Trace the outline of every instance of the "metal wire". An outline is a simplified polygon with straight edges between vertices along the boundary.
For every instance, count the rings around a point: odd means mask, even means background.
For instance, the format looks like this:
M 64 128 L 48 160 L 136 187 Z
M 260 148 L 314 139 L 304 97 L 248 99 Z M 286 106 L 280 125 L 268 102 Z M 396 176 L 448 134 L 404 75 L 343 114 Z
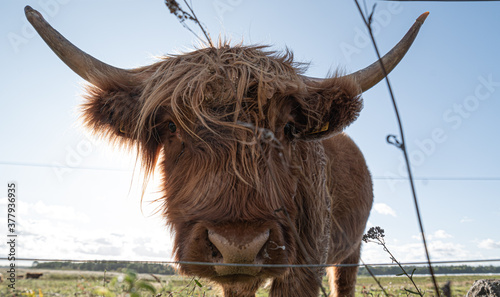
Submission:
M 349 267 L 372 266 L 397 266 L 398 264 L 394 263 L 379 263 L 363 264 L 359 263 L 355 264 L 251 264 L 229 263 L 194 262 L 188 261 L 159 261 L 137 260 L 89 260 L 67 259 L 57 259 L 35 258 L 16 258 L 16 261 L 59 262 L 86 263 L 94 263 L 98 262 L 115 263 L 119 262 L 126 263 L 154 264 L 177 265 L 189 265 L 212 266 L 260 267 L 273 268 L 315 268 L 338 267 Z M 432 261 L 433 264 L 450 264 L 473 263 L 500 262 L 500 258 L 495 259 L 484 259 L 462 260 Z M 419 265 L 428 265 L 428 261 L 419 261 L 417 262 L 404 262 L 400 264 L 404 266 Z M 0 260 L 9 260 L 5 257 L 0 257 Z
M 55 165 L 40 163 L 7 162 L 0 162 L 0 166 L 9 166 L 32 167 L 36 167 L 58 169 L 83 170 L 105 171 L 128 172 L 132 172 L 135 170 L 126 168 L 98 167 L 68 166 L 64 165 Z M 496 182 L 500 181 L 500 177 L 476 177 L 472 176 L 458 177 L 442 176 L 444 177 L 434 176 L 420 176 L 412 178 L 415 180 L 426 181 L 455 181 L 459 182 L 464 181 L 489 181 Z M 385 176 L 381 175 L 379 176 L 373 176 L 372 179 L 375 180 L 403 180 L 407 182 L 408 178 L 403 176 Z
M 400 149 L 403 153 L 412 195 L 419 227 L 421 232 L 422 241 L 424 248 L 428 266 L 435 290 L 436 296 L 440 297 L 440 293 L 434 273 L 423 225 L 423 221 L 421 215 L 415 187 L 414 183 L 412 170 L 410 164 L 408 153 L 406 147 L 406 143 L 402 121 L 397 105 L 395 97 L 389 80 L 388 73 L 382 60 L 371 26 L 371 19 L 375 10 L 375 5 L 370 15 L 367 20 L 360 6 L 358 0 L 354 0 L 355 3 L 363 20 L 363 21 L 367 28 L 375 51 L 382 70 L 384 74 L 385 79 L 392 103 L 396 117 L 399 129 L 399 135 L 401 140 L 399 141 L 397 137 L 393 135 L 387 136 L 387 141 Z

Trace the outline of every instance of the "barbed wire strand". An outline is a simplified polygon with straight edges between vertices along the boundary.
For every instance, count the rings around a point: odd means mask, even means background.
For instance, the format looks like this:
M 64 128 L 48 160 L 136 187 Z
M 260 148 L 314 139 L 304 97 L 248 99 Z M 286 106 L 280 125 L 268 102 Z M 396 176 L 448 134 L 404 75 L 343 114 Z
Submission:
M 34 258 L 16 258 L 16 261 L 22 261 L 26 262 L 30 261 L 37 262 L 61 262 L 84 263 L 94 263 L 98 262 L 111 263 L 115 263 L 148 264 L 182 265 L 218 266 L 247 267 L 283 268 L 314 268 L 337 267 L 360 267 L 365 265 L 374 267 L 391 266 L 399 266 L 395 263 L 370 263 L 366 264 L 362 263 L 352 264 L 253 264 L 231 263 L 194 262 L 192 261 L 163 261 L 141 260 L 104 260 L 62 259 Z M 455 260 L 433 261 L 432 264 L 454 264 L 477 263 L 487 263 L 500 262 L 500 258 L 492 259 L 483 259 L 461 260 Z M 400 262 L 401 265 L 406 266 L 424 266 L 428 265 L 428 261 L 417 261 L 415 262 Z M 9 257 L 0 257 L 0 261 L 9 260 Z
M 85 170 L 105 171 L 126 172 L 133 172 L 134 169 L 121 168 L 93 167 L 77 166 L 55 165 L 57 164 L 52 165 L 41 163 L 34 163 L 12 162 L 0 162 L 0 166 L 11 166 L 32 167 L 36 167 L 58 169 Z M 500 181 L 500 177 L 474 177 L 472 176 L 458 177 L 442 176 L 444 177 L 434 176 L 418 176 L 413 178 L 413 180 L 424 181 L 494 181 L 492 182 Z M 375 180 L 408 180 L 408 177 L 400 176 L 373 176 L 372 179 Z
M 402 150 L 404 157 L 408 174 L 408 180 L 409 180 L 419 227 L 421 232 L 422 240 L 428 264 L 429 271 L 432 279 L 435 291 L 437 297 L 440 297 L 440 292 L 434 273 L 426 240 L 423 224 L 420 213 L 416 191 L 413 180 L 413 176 L 407 151 L 405 145 L 405 139 L 402 122 L 391 85 L 388 76 L 388 74 L 384 65 L 374 36 L 371 27 L 371 16 L 374 13 L 375 5 L 368 21 L 367 20 L 359 4 L 358 0 L 354 0 L 365 25 L 367 28 L 379 62 L 385 78 L 397 120 L 401 141 L 397 143 L 397 147 Z

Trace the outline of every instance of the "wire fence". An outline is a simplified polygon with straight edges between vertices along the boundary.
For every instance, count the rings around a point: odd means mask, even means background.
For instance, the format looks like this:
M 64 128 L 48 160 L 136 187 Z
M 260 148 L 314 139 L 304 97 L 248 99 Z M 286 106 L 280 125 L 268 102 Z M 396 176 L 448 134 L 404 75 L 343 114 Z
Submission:
M 0 166 L 9 166 L 32 167 L 36 167 L 52 169 L 62 169 L 81 170 L 100 171 L 123 172 L 134 172 L 135 169 L 106 167 L 78 166 L 53 165 L 49 164 L 41 163 L 8 162 L 0 162 Z M 472 182 L 500 182 L 500 177 L 490 176 L 491 177 L 485 176 L 415 176 L 412 180 L 421 181 L 432 181 L 455 182 L 471 181 Z M 409 177 L 399 176 L 388 176 L 381 175 L 377 176 L 372 176 L 372 180 L 388 180 L 407 181 Z
M 387 85 L 399 128 L 399 140 L 396 136 L 390 135 L 387 139 L 389 143 L 394 145 L 402 151 L 406 165 L 408 177 L 396 177 L 384 176 L 374 177 L 374 179 L 385 180 L 407 180 L 409 181 L 419 227 L 426 256 L 426 261 L 417 262 L 391 263 L 372 263 L 366 264 L 361 259 L 361 263 L 343 264 L 326 264 L 312 263 L 308 254 L 303 247 L 299 246 L 301 248 L 307 264 L 257 264 L 223 263 L 203 262 L 169 261 L 101 260 L 55 259 L 27 258 L 16 258 L 17 261 L 56 262 L 88 263 L 103 262 L 114 263 L 118 262 L 129 263 L 175 265 L 225 266 L 252 267 L 281 268 L 316 268 L 339 267 L 358 267 L 362 266 L 366 267 L 375 266 L 420 265 L 428 267 L 433 281 L 436 296 L 440 296 L 440 291 L 434 273 L 432 266 L 444 264 L 487 263 L 500 262 L 500 258 L 488 259 L 459 260 L 439 261 L 431 261 L 431 257 L 429 251 L 426 239 L 415 187 L 414 180 L 453 181 L 500 181 L 500 177 L 413 177 L 407 151 L 406 148 L 402 120 L 398 110 L 395 97 L 384 65 L 371 29 L 371 18 L 374 12 L 375 6 L 369 14 L 366 7 L 364 12 L 357 0 L 354 0 L 365 25 L 366 25 L 382 69 L 386 78 Z M 57 166 L 60 168 L 67 168 L 89 170 L 130 171 L 126 169 L 79 167 Z M 54 167 L 53 165 L 26 163 L 16 163 L 0 162 L 0 165 L 27 166 L 42 167 Z M 288 217 L 289 223 L 295 233 L 296 240 L 299 245 L 303 244 L 293 224 L 287 215 L 287 211 L 283 208 L 283 213 Z M 345 237 L 347 238 L 346 234 L 335 219 L 333 218 Z M 272 179 L 275 183 L 277 178 L 271 169 Z M 322 292 L 326 296 L 325 289 L 321 287 Z M 10 260 L 7 258 L 0 258 L 0 260 Z
M 242 267 L 280 268 L 316 268 L 339 267 L 386 266 L 398 266 L 397 263 L 381 263 L 333 264 L 249 264 L 202 262 L 176 261 L 163 261 L 141 260 L 92 260 L 70 259 L 61 259 L 57 258 L 53 259 L 41 258 L 16 258 L 16 261 L 27 262 L 60 262 L 83 263 L 94 263 L 98 262 L 105 263 L 120 263 L 143 264 L 181 265 L 219 266 Z M 495 259 L 486 259 L 458 260 L 432 261 L 433 265 L 456 264 L 479 263 L 487 263 L 500 262 L 500 258 Z M 398 264 L 408 266 L 415 265 L 419 266 L 422 265 L 424 266 L 429 264 L 425 261 L 417 261 L 415 262 L 401 262 Z M 0 261 L 7 260 L 9 259 L 5 257 L 0 257 Z

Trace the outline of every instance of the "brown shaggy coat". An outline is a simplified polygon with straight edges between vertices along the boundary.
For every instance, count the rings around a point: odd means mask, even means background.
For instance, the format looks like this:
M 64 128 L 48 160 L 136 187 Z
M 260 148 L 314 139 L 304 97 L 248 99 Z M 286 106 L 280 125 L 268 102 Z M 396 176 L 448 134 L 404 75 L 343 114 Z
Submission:
M 268 237 L 250 264 L 312 264 L 358 263 L 361 239 L 372 203 L 372 182 L 362 154 L 353 141 L 341 131 L 355 120 L 362 107 L 357 86 L 347 78 L 339 78 L 319 83 L 302 77 L 304 67 L 294 62 L 291 53 L 278 54 L 266 51 L 264 47 L 231 46 L 222 44 L 215 48 L 206 48 L 180 55 L 166 57 L 152 65 L 134 70 L 135 81 L 124 81 L 112 76 L 100 88 L 89 85 L 83 110 L 84 123 L 92 130 L 120 144 L 137 147 L 147 177 L 157 168 L 163 176 L 163 214 L 175 237 L 175 260 L 217 263 L 231 262 L 210 236 L 216 233 L 227 240 L 227 245 L 238 246 L 239 242 L 253 242 L 263 234 Z M 223 267 L 180 264 L 181 273 L 204 277 L 221 284 L 225 296 L 251 296 L 266 279 L 272 279 L 270 296 L 317 296 L 324 268 L 243 267 Z M 345 268 L 327 268 L 334 296 L 353 296 L 357 267 Z M 240 264 L 245 262 L 237 254 L 231 255 Z

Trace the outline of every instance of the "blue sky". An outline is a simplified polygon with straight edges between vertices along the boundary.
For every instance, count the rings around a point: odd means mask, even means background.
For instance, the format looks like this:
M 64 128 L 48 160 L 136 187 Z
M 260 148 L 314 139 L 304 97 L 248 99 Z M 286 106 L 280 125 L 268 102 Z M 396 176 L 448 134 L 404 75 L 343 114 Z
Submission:
M 56 57 L 28 24 L 24 16 L 24 5 L 30 5 L 41 12 L 52 25 L 81 49 L 110 64 L 124 68 L 131 68 L 152 63 L 156 56 L 191 50 L 197 43 L 196 38 L 178 23 L 161 1 L 26 0 L 1 2 L 0 48 L 2 59 L 0 75 L 0 198 L 0 217 L 6 217 L 6 186 L 8 181 L 17 181 L 19 190 L 18 219 L 19 257 L 94 259 L 169 260 L 171 252 L 171 239 L 161 218 L 154 214 L 157 204 L 146 203 L 157 198 L 154 185 L 149 188 L 141 208 L 139 174 L 134 172 L 134 155 L 114 150 L 104 142 L 97 141 L 78 124 L 78 106 L 82 101 L 82 80 Z M 431 12 L 412 48 L 390 77 L 402 116 L 417 187 L 417 192 L 433 260 L 458 260 L 500 258 L 500 156 L 500 116 L 500 60 L 497 55 L 500 44 L 500 3 L 490 2 L 444 3 L 416 2 L 393 3 L 379 1 L 374 18 L 378 43 L 383 54 L 395 45 L 422 12 Z M 236 43 L 271 45 L 274 50 L 292 49 L 297 61 L 311 62 L 307 75 L 321 77 L 338 69 L 351 73 L 375 61 L 375 55 L 353 1 L 318 1 L 306 4 L 302 1 L 193 0 L 195 11 L 213 37 L 228 37 Z M 399 134 L 386 86 L 383 82 L 364 94 L 364 108 L 359 119 L 347 131 L 362 149 L 375 180 L 375 204 L 368 225 L 385 228 L 388 245 L 400 261 L 423 261 L 424 257 L 408 182 L 404 180 L 386 180 L 387 176 L 401 178 L 406 176 L 401 152 L 384 141 L 388 134 Z M 362 256 L 365 262 L 390 262 L 389 258 L 377 245 L 366 244 Z M 6 254 L 6 244 L 1 239 L 0 253 Z M 0 234 L 6 234 L 6 225 L 1 223 Z

